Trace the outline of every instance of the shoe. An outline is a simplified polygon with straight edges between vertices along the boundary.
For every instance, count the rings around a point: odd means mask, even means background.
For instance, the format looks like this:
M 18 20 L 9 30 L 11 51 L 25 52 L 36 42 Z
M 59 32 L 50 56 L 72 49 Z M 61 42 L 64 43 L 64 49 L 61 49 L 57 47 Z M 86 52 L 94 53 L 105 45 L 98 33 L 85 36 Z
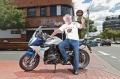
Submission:
M 70 65 L 71 64 L 69 60 L 67 61 L 62 61 L 62 64 L 65 65 Z
M 75 75 L 78 75 L 78 71 L 76 69 L 74 72 Z

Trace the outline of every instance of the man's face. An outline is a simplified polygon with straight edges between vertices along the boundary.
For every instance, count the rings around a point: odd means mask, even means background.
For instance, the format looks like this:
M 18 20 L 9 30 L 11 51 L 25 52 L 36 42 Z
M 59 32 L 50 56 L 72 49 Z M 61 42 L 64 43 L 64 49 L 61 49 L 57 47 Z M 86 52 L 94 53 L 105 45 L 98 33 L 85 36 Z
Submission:
M 66 24 L 70 24 L 71 22 L 71 18 L 70 17 L 66 17 L 64 21 L 65 21 Z

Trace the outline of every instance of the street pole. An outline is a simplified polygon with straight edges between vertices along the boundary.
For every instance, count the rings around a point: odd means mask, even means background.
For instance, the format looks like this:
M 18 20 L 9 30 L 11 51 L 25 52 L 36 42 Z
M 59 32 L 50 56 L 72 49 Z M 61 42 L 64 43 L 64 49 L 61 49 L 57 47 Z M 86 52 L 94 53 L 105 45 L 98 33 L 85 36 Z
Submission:
M 87 38 L 89 38 L 89 7 L 87 10 L 88 17 L 87 28 Z
M 89 21 L 89 16 L 90 12 L 89 12 L 91 7 L 92 1 L 93 0 L 91 0 L 90 4 L 87 10 L 88 19 L 87 26 L 87 38 L 89 38 L 89 26 L 90 28 Z

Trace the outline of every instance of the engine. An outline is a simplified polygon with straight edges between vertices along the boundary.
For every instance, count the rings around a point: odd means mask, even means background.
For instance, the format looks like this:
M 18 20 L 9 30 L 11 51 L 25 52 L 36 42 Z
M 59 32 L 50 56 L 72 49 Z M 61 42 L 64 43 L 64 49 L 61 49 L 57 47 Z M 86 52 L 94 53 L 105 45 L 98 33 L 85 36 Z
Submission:
M 56 50 L 55 45 L 51 45 L 49 50 L 45 51 L 44 58 L 44 63 L 47 64 L 53 64 L 57 63 L 58 57 L 59 59 L 58 54 Z

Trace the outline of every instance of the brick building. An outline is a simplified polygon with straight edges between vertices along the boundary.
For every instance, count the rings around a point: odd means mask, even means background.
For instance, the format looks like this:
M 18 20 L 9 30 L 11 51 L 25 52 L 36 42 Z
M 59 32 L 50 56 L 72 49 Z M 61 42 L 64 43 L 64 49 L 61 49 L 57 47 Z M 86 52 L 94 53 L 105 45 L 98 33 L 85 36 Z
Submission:
M 26 16 L 26 20 L 29 24 L 29 26 L 26 26 L 26 30 L 24 31 L 19 32 L 19 33 L 14 29 L 10 30 L 12 29 L 7 30 L 3 32 L 4 31 L 0 31 L 0 37 L 2 40 L 15 41 L 28 41 L 32 35 L 33 33 L 36 29 L 38 27 L 41 25 L 45 27 L 41 29 L 41 31 L 46 32 L 50 34 L 61 25 L 63 24 L 63 20 L 62 17 L 67 13 L 71 15 L 73 15 L 74 11 L 73 13 L 72 0 L 12 0 L 15 5 L 16 5 L 18 9 L 20 9 L 24 10 L 24 12 Z M 61 37 L 62 37 L 60 32 L 60 34 L 57 35 Z M 7 33 L 5 34 L 3 36 L 3 33 Z M 5 35 L 7 36 L 4 36 Z

